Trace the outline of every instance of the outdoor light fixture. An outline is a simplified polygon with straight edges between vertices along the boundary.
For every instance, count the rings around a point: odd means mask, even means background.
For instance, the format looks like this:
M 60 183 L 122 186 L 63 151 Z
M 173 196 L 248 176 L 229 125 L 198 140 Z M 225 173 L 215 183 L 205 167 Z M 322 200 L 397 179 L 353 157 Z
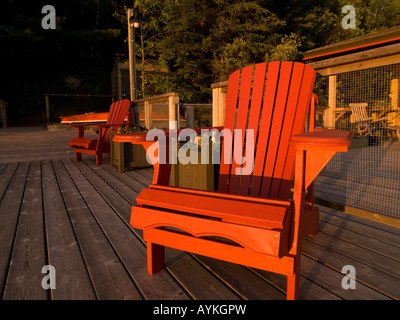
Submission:
M 129 21 L 131 25 L 131 27 L 135 27 L 133 28 L 137 29 L 139 28 L 142 23 L 143 25 L 143 21 L 137 19 L 136 17 L 132 16 L 129 19 Z

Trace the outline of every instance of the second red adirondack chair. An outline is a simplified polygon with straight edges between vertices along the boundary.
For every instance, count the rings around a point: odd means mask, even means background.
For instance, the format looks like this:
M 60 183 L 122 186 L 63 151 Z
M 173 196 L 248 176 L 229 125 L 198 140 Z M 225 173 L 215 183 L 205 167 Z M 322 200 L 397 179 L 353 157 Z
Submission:
M 103 153 L 110 153 L 110 131 L 113 126 L 115 130 L 124 125 L 124 121 L 125 117 L 128 112 L 131 102 L 126 99 L 115 102 L 112 104 L 109 111 L 107 120 L 105 124 L 88 124 L 99 128 L 98 139 L 88 138 L 84 138 L 84 127 L 89 125 L 84 123 L 71 125 L 77 128 L 78 132 L 78 137 L 72 138 L 69 142 L 70 147 L 74 148 L 75 156 L 77 162 L 82 161 L 82 153 L 96 155 L 96 162 L 98 165 L 103 163 Z

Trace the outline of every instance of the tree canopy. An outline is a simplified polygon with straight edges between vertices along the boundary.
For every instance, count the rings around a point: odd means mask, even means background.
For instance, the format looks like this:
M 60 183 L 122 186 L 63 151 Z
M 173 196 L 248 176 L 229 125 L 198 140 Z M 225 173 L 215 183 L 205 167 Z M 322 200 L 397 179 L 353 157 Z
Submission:
M 143 75 L 143 82 L 139 82 L 139 98 L 172 91 L 179 92 L 182 102 L 211 102 L 210 84 L 226 80 L 229 74 L 237 68 L 264 61 L 281 60 L 302 60 L 302 52 L 318 47 L 380 30 L 400 24 L 400 2 L 396 0 L 353 0 L 352 4 L 356 10 L 356 29 L 343 29 L 341 23 L 344 16 L 341 9 L 348 3 L 344 0 L 190 0 L 54 0 L 50 2 L 37 0 L 9 0 L 0 2 L 0 48 L 2 76 L 0 82 L 0 98 L 8 102 L 13 123 L 25 115 L 44 112 L 44 93 L 66 93 L 111 94 L 110 75 L 116 56 L 127 57 L 127 8 L 133 8 L 136 16 L 144 22 L 141 29 L 136 30 L 136 49 L 138 69 Z M 46 4 L 52 4 L 56 10 L 56 30 L 44 30 L 41 25 L 42 16 L 41 9 Z
M 139 94 L 147 96 L 172 91 L 178 91 L 185 102 L 209 102 L 211 97 L 210 83 L 226 80 L 231 72 L 241 67 L 263 61 L 282 60 L 302 60 L 302 52 L 321 46 L 362 35 L 400 24 L 400 2 L 396 0 L 356 0 L 352 2 L 356 10 L 356 29 L 342 29 L 342 20 L 345 15 L 341 10 L 348 2 L 344 0 L 288 0 L 284 1 L 272 0 L 191 0 L 181 1 L 137 0 L 124 2 L 126 7 L 132 2 L 135 14 L 144 21 L 143 49 L 139 44 L 138 56 L 145 61 L 152 61 L 152 72 L 144 72 L 144 90 L 139 89 Z

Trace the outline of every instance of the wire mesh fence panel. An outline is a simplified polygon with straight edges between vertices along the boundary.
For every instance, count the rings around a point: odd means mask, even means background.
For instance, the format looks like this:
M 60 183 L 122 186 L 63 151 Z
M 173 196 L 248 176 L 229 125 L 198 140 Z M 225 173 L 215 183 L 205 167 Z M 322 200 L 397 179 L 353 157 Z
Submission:
M 353 144 L 347 153 L 337 153 L 316 180 L 316 197 L 328 201 L 400 219 L 400 123 L 399 92 L 400 64 L 385 66 L 321 77 L 317 79 L 315 92 L 320 96 L 320 105 L 317 111 L 317 125 L 327 128 L 352 131 L 354 135 Z

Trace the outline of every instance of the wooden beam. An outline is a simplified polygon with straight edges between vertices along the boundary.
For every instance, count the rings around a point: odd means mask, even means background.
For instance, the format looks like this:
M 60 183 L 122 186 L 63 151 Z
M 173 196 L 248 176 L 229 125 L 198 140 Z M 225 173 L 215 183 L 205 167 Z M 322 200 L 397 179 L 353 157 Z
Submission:
M 396 26 L 391 28 L 372 33 L 362 36 L 342 41 L 329 45 L 311 50 L 304 53 L 304 60 L 308 60 L 340 54 L 345 54 L 345 52 L 350 52 L 355 50 L 359 50 L 365 48 L 373 47 L 382 46 L 386 45 L 390 43 L 398 42 L 400 38 L 400 26 Z
M 341 65 L 338 65 L 330 67 L 318 68 L 318 65 L 312 64 L 308 64 L 315 69 L 319 74 L 323 76 L 328 76 L 348 72 L 373 68 L 400 63 L 400 53 L 398 54 L 367 60 L 349 63 L 345 63 Z

